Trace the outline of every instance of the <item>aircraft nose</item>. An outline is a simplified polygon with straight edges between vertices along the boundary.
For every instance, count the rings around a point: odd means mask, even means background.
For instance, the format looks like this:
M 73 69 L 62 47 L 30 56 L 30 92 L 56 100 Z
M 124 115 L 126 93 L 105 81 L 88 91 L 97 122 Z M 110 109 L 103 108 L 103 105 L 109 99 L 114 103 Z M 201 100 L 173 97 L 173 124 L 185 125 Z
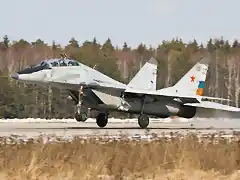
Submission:
M 18 73 L 14 73 L 11 75 L 11 79 L 12 78 L 16 80 L 20 79 L 19 78 L 19 74 Z

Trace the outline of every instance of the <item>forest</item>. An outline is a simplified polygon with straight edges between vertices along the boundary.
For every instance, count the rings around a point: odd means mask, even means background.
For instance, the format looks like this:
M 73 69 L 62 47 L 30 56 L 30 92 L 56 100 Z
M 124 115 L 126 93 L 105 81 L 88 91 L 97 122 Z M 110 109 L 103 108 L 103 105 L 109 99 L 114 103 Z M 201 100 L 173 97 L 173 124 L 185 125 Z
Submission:
M 204 95 L 231 99 L 233 101 L 227 102 L 221 102 L 221 103 L 239 107 L 239 96 L 240 88 L 239 84 L 240 66 L 240 43 L 236 39 L 232 44 L 222 38 L 214 39 L 209 39 L 205 46 L 199 43 L 194 39 L 190 42 L 184 42 L 181 38 L 176 38 L 160 42 L 157 48 L 150 47 L 141 42 L 137 47 L 129 47 L 126 41 L 122 47 L 114 47 L 110 37 L 102 44 L 99 43 L 96 37 L 81 44 L 75 38 L 71 38 L 66 46 L 61 46 L 53 41 L 51 45 L 44 42 L 44 40 L 38 39 L 34 42 L 29 42 L 23 39 L 16 41 L 10 40 L 6 34 L 0 41 L 0 118 L 24 118 L 28 117 L 41 118 L 73 118 L 75 109 L 74 103 L 65 91 L 49 87 L 44 88 L 32 85 L 20 83 L 10 78 L 10 74 L 31 65 L 47 59 L 60 57 L 60 54 L 64 52 L 70 57 L 91 67 L 96 66 L 97 70 L 121 82 L 128 83 L 140 68 L 153 56 L 158 62 L 158 74 L 157 87 L 162 88 L 174 85 L 204 54 L 211 53 L 211 60 L 204 91 Z M 125 117 L 128 115 L 121 113 L 111 113 L 112 116 L 121 116 Z

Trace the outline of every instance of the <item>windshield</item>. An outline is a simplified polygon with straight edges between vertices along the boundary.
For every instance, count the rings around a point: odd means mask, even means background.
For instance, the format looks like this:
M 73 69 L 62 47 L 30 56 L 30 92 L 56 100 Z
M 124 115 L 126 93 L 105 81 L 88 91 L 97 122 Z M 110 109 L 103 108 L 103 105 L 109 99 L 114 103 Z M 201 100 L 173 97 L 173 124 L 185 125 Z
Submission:
M 36 67 L 38 65 L 36 64 L 31 64 L 28 68 Z

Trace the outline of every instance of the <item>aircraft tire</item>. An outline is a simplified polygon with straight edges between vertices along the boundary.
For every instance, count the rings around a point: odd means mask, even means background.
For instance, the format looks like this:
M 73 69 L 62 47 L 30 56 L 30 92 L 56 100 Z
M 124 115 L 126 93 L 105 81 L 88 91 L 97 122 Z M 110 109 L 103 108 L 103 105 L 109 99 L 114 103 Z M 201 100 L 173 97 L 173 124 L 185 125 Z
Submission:
M 143 114 L 139 116 L 138 119 L 138 123 L 141 128 L 146 128 L 149 124 L 149 116 L 144 114 Z
M 87 114 L 85 113 L 77 114 L 76 112 L 75 117 L 76 121 L 81 122 L 85 122 L 87 119 Z
M 108 116 L 104 113 L 99 113 L 96 118 L 96 122 L 99 127 L 102 128 L 106 126 L 108 122 Z

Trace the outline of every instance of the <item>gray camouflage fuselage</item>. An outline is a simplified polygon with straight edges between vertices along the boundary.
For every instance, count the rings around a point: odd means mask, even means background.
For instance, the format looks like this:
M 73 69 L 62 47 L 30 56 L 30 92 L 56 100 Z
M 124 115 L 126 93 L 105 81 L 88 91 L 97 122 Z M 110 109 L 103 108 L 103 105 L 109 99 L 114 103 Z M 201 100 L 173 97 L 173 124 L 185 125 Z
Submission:
M 200 60 L 183 78 L 181 78 L 175 86 L 158 90 L 156 90 L 156 74 L 157 66 L 155 61 L 151 60 L 145 64 L 130 82 L 128 85 L 122 83 L 113 79 L 94 69 L 74 60 L 68 59 L 52 59 L 44 61 L 37 65 L 31 66 L 12 75 L 12 78 L 22 82 L 39 85 L 40 86 L 50 86 L 66 90 L 76 103 L 79 101 L 79 90 L 82 86 L 84 95 L 83 100 L 83 105 L 88 108 L 94 109 L 100 111 L 119 111 L 137 114 L 146 114 L 164 118 L 171 116 L 178 116 L 186 118 L 191 118 L 197 115 L 199 117 L 207 115 L 203 113 L 195 114 L 200 110 L 207 109 L 210 113 L 214 110 L 223 110 L 227 113 L 237 112 L 239 116 L 240 109 L 233 107 L 211 102 L 203 102 L 202 100 L 203 96 L 196 96 L 196 92 L 198 92 L 199 84 L 205 81 L 208 68 L 207 62 L 207 58 Z
M 78 102 L 78 91 L 82 85 L 84 88 L 84 97 L 83 104 L 87 107 L 93 109 L 100 110 L 98 111 L 105 110 L 120 111 L 139 114 L 142 110 L 143 95 L 140 95 L 132 93 L 124 93 L 127 85 L 117 81 L 107 76 L 100 72 L 74 60 L 65 59 L 65 64 L 61 65 L 60 61 L 63 59 L 50 59 L 52 60 L 43 61 L 42 63 L 29 67 L 17 73 L 12 75 L 12 78 L 25 83 L 34 84 L 42 86 L 49 86 L 58 88 L 63 89 L 67 91 L 74 101 Z M 176 101 L 172 101 L 173 98 L 161 98 L 157 101 L 151 97 L 147 96 L 144 104 L 143 113 L 152 115 L 160 117 L 167 117 L 171 115 L 177 115 L 182 104 Z

